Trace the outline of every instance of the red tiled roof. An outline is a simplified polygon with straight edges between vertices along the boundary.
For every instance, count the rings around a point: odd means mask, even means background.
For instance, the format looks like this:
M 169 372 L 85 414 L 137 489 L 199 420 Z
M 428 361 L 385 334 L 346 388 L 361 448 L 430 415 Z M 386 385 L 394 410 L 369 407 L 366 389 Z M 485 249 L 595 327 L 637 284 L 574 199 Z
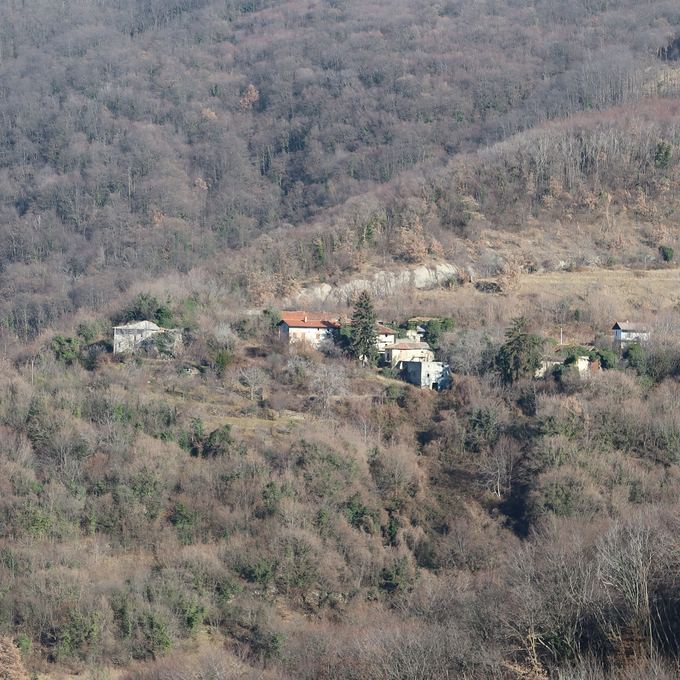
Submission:
M 281 314 L 282 320 L 293 319 L 302 319 L 317 320 L 336 321 L 340 318 L 340 314 L 336 314 L 321 312 L 295 311 L 283 311 Z
M 298 312 L 281 312 L 281 323 L 286 323 L 289 327 L 304 328 L 340 328 L 341 324 L 338 321 L 338 316 L 324 313 L 296 311 Z
M 294 320 L 286 321 L 287 325 L 292 328 L 328 328 L 339 329 L 342 325 L 338 322 L 334 321 L 314 320 L 308 319 L 307 321 L 301 320 Z
M 341 315 L 319 312 L 291 311 L 281 312 L 281 323 L 284 322 L 291 327 L 303 327 L 307 328 L 324 327 L 339 328 Z M 397 335 L 396 331 L 377 322 L 376 327 L 376 332 L 380 334 L 386 334 Z M 344 317 L 344 321 L 351 324 L 351 319 Z

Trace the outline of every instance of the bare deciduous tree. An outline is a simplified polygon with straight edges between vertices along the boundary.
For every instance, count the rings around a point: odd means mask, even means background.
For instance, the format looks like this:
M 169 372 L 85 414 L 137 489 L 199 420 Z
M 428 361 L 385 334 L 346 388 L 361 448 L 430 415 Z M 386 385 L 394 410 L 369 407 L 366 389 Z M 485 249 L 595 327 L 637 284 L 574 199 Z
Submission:
M 19 650 L 10 637 L 0 636 L 0 680 L 23 680 L 26 676 L 26 672 L 22 662 Z
M 637 652 L 653 654 L 653 621 L 650 598 L 655 570 L 661 567 L 655 544 L 655 533 L 650 516 L 639 515 L 631 520 L 624 522 L 617 522 L 605 535 L 599 543 L 597 552 L 598 574 L 602 581 L 610 590 L 612 604 L 619 612 L 622 619 L 627 620 L 636 638 L 635 644 L 645 644 L 647 649 L 638 649 Z
M 521 458 L 521 451 L 518 443 L 510 437 L 504 435 L 500 437 L 490 452 L 479 459 L 477 466 L 480 473 L 483 477 L 486 487 L 500 499 L 511 490 L 517 464 Z
M 460 658 L 469 652 L 467 641 L 452 627 L 432 626 L 426 629 L 415 626 L 404 626 L 400 628 L 375 631 L 358 644 L 360 657 L 370 664 L 372 672 L 371 677 L 383 680 L 444 680 L 448 678 L 455 677 Z
M 27 437 L 22 433 L 3 427 L 0 430 L 0 455 L 4 455 L 10 460 L 24 466 L 28 465 L 32 461 L 34 457 L 33 447 Z
M 267 383 L 268 379 L 266 373 L 257 367 L 249 367 L 241 370 L 240 375 L 240 379 L 243 384 L 250 389 L 250 400 L 254 402 L 255 394 L 263 389 Z
M 324 408 L 328 408 L 330 400 L 333 396 L 342 396 L 346 394 L 348 386 L 347 373 L 345 367 L 339 364 L 323 364 L 314 370 L 313 377 L 310 385 L 310 389 L 321 401 Z
M 449 362 L 452 372 L 462 375 L 484 375 L 492 366 L 497 347 L 489 335 L 487 329 L 483 328 L 463 331 L 456 334 L 445 334 L 440 342 L 440 355 Z
M 385 491 L 397 498 L 414 485 L 417 479 L 418 471 L 416 456 L 414 452 L 403 446 L 393 446 L 380 453 L 377 463 L 377 480 L 380 487 Z

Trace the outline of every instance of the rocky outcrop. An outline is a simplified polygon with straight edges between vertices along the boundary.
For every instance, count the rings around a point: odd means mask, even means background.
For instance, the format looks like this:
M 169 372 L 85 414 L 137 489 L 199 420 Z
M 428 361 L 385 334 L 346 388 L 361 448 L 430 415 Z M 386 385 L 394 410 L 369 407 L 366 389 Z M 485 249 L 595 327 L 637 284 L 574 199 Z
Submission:
M 458 273 L 458 268 L 448 263 L 441 263 L 436 265 L 426 266 L 421 266 L 415 269 L 396 272 L 382 270 L 377 272 L 369 278 L 356 279 L 344 284 L 334 287 L 325 283 L 320 285 L 301 289 L 297 295 L 289 297 L 285 302 L 292 305 L 308 302 L 346 303 L 354 293 L 364 290 L 368 290 L 374 298 L 385 298 L 409 289 L 424 289 L 436 287 L 444 284 Z

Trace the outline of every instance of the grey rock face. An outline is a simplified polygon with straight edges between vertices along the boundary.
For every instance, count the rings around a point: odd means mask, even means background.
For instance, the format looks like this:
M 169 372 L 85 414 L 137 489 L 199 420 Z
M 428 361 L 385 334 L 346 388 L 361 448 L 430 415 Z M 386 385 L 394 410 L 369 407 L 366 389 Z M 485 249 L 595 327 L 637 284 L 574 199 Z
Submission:
M 408 289 L 423 289 L 432 288 L 443 284 L 458 273 L 458 268 L 449 263 L 441 263 L 433 266 L 420 266 L 413 270 L 407 270 L 397 273 L 383 270 L 378 271 L 369 278 L 356 279 L 337 287 L 333 287 L 325 283 L 318 286 L 301 289 L 297 295 L 288 298 L 285 302 L 292 305 L 305 301 L 336 303 L 344 303 L 356 292 L 368 290 L 373 298 L 384 298 L 398 293 Z

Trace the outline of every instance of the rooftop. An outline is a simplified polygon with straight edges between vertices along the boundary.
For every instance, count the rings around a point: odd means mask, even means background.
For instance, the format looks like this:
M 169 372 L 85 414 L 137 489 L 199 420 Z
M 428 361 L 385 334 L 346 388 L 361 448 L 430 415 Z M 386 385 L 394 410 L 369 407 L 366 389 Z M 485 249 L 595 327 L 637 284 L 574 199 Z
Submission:
M 115 326 L 114 329 L 121 330 L 147 330 L 158 331 L 162 329 L 156 324 L 152 322 L 148 321 L 141 321 L 134 323 L 128 324 L 121 326 Z
M 312 312 L 297 311 L 293 312 L 281 312 L 281 323 L 286 323 L 289 327 L 308 328 L 339 328 L 338 315 L 333 315 L 324 313 Z
M 393 350 L 431 350 L 430 346 L 426 343 L 422 342 L 405 341 L 401 341 L 388 346 L 387 344 L 386 349 Z
M 432 321 L 441 321 L 440 317 L 417 316 L 416 317 L 412 317 L 408 319 L 409 322 L 422 323 L 426 323 Z
M 633 331 L 637 331 L 646 332 L 649 330 L 644 324 L 637 322 L 631 322 L 628 321 L 624 322 L 619 322 L 615 323 L 612 329 L 614 330 Z
M 337 321 L 341 315 L 332 313 L 308 311 L 283 311 L 280 313 L 283 320 L 289 319 L 303 319 L 305 318 L 315 320 Z

